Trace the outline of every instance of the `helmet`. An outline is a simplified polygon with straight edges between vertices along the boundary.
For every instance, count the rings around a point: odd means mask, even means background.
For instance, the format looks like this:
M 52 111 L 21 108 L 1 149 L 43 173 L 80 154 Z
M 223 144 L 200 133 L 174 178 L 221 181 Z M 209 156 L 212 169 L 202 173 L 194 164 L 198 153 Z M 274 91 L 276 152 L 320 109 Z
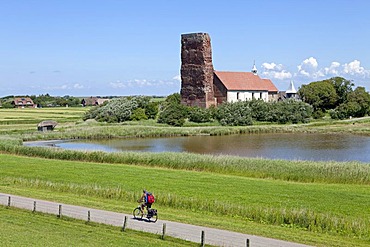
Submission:
M 143 191 L 143 193 L 146 193 L 147 192 L 144 188 Z

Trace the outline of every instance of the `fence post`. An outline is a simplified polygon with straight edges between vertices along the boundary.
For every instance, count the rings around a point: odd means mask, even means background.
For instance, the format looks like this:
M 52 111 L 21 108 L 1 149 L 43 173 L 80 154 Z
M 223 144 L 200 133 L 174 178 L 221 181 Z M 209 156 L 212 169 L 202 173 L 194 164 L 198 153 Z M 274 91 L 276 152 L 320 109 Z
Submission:
M 127 226 L 128 217 L 126 216 L 125 215 L 123 224 L 122 228 L 122 232 L 124 232 Z
M 88 212 L 88 217 L 87 221 L 90 222 L 90 209 Z
M 59 205 L 59 209 L 58 216 L 56 217 L 61 218 L 62 212 L 62 205 Z
M 162 234 L 161 239 L 164 240 L 165 240 L 166 230 L 166 223 L 163 223 Z
M 205 245 L 205 233 L 203 230 L 201 233 L 201 246 L 204 247 Z
M 34 201 L 33 210 L 33 212 L 36 212 L 36 201 Z
M 250 247 L 250 240 L 248 239 L 246 239 L 246 247 Z
M 11 203 L 11 196 L 8 196 L 8 207 L 10 207 Z

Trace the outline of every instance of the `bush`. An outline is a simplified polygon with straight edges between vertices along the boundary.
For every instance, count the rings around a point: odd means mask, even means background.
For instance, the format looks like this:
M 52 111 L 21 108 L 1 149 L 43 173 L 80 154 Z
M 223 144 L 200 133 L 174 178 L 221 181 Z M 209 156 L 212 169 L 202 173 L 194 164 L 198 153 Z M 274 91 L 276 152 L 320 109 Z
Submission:
M 164 108 L 162 112 L 160 114 L 158 119 L 158 123 L 163 123 L 168 124 L 174 126 L 183 126 L 185 122 L 185 120 L 187 116 L 187 112 L 185 106 L 178 104 L 173 103 L 171 104 L 167 104 Z
M 334 111 L 333 109 L 330 113 L 331 118 L 334 119 L 341 119 L 339 120 L 347 119 L 351 117 L 360 117 L 364 116 L 361 106 L 356 102 L 349 102 L 339 105 Z
M 148 119 L 154 119 L 156 118 L 158 113 L 159 103 L 157 102 L 151 102 L 147 104 L 145 108 L 145 115 L 146 115 Z
M 203 123 L 212 121 L 212 117 L 211 110 L 203 108 L 197 107 L 193 107 L 189 108 L 189 121 L 197 123 Z
M 239 102 L 231 103 L 227 102 L 222 104 L 217 108 L 216 113 L 216 118 L 220 123 L 222 125 L 239 126 L 252 125 L 252 115 L 251 108 L 249 107 L 247 102 L 243 101 L 237 101 Z
M 136 121 L 143 120 L 147 120 L 148 118 L 146 114 L 145 113 L 145 109 L 141 108 L 136 108 L 138 109 L 135 109 L 132 113 L 130 117 L 130 119 Z
M 266 121 L 268 120 L 271 109 L 270 108 L 270 104 L 264 101 L 259 99 L 260 100 L 253 99 L 252 101 L 248 101 L 248 103 L 252 111 L 252 118 L 257 121 Z
M 216 109 L 216 119 L 223 125 L 230 125 L 234 126 L 239 125 L 252 125 L 252 120 L 257 121 L 265 121 L 283 124 L 290 122 L 291 123 L 298 123 L 302 122 L 305 123 L 309 121 L 312 115 L 312 107 L 304 102 L 293 100 L 288 100 L 277 102 L 265 102 L 261 100 L 251 100 L 253 101 L 229 103 L 223 104 Z
M 125 97 L 113 99 L 105 104 L 97 106 L 93 108 L 84 115 L 83 119 L 85 120 L 90 119 L 94 119 L 101 122 L 105 121 L 106 122 L 122 122 L 127 121 L 132 119 L 132 114 L 135 112 L 135 116 L 133 118 L 137 120 L 149 118 L 145 115 L 145 110 L 149 103 L 150 97 L 137 96 L 139 97 Z M 141 109 L 143 110 L 136 110 Z

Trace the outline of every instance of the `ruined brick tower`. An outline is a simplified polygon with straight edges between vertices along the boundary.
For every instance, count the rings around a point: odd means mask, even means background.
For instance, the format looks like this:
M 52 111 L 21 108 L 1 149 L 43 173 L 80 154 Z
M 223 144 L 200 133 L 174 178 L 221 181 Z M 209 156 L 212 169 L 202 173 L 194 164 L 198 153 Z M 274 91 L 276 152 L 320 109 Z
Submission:
M 215 105 L 215 101 L 213 85 L 213 76 L 214 70 L 212 62 L 212 54 L 210 36 L 206 33 L 192 33 L 190 34 L 185 34 L 181 35 L 181 98 L 182 104 L 190 106 L 197 106 L 205 108 Z

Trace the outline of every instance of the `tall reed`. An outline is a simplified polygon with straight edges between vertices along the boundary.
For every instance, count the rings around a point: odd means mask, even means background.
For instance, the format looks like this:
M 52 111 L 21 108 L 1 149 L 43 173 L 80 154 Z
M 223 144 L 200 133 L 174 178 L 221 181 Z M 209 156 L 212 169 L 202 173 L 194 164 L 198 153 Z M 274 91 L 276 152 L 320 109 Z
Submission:
M 160 153 L 126 152 L 114 153 L 110 153 L 95 151 L 90 152 L 37 147 L 29 147 L 20 145 L 14 140 L 8 142 L 4 141 L 0 141 L 0 151 L 13 154 L 54 159 L 119 164 L 127 164 L 176 169 L 203 171 L 248 177 L 261 178 L 269 178 L 289 181 L 304 182 L 338 183 L 359 184 L 370 184 L 370 165 L 357 162 L 325 162 L 303 161 L 270 160 L 266 159 L 234 157 L 235 156 L 220 156 L 204 155 L 189 153 L 172 153 L 168 152 Z

